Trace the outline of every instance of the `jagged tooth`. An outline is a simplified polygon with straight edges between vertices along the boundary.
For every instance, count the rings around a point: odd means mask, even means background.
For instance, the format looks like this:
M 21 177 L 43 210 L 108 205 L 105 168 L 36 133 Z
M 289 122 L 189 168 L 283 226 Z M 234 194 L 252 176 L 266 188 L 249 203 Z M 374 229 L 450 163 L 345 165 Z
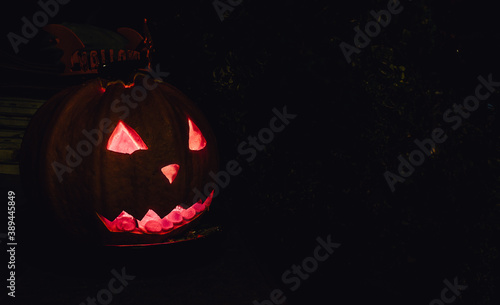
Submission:
M 188 222 L 192 220 L 196 215 L 208 209 L 212 201 L 214 192 L 213 190 L 203 203 L 201 199 L 190 207 L 188 208 L 184 208 L 178 204 L 169 214 L 162 218 L 150 208 L 141 220 L 136 219 L 135 217 L 123 210 L 113 221 L 110 221 L 106 218 L 98 213 L 96 213 L 99 218 L 110 232 L 124 232 L 124 231 L 137 234 L 150 233 L 158 233 L 165 232 L 163 234 L 172 229 L 177 227 L 185 221 Z
M 114 221 L 112 222 L 108 220 L 108 219 L 96 212 L 96 213 L 99 218 L 103 223 L 109 231 L 114 232 L 119 232 L 116 228 Z
M 161 219 L 158 215 L 157 213 L 150 209 L 148 211 L 140 221 L 138 221 L 138 226 L 143 232 L 147 233 L 152 232 L 150 233 L 155 233 L 159 226 L 161 232 L 161 225 L 160 223 Z M 149 231 L 152 230 L 154 231 Z
M 202 201 L 198 202 L 193 205 L 188 209 L 190 209 L 194 210 L 196 213 L 200 213 L 204 211 L 206 207 L 203 203 L 200 202 Z
M 147 222 L 144 227 L 145 228 L 147 232 L 154 233 L 158 233 L 162 231 L 162 225 L 160 222 L 161 221 L 151 220 Z
M 177 205 L 172 211 L 177 211 L 181 212 L 185 210 L 181 205 Z
M 132 231 L 135 229 L 136 229 L 137 225 L 135 218 L 127 217 L 123 217 L 115 221 L 117 230 L 129 232 Z
M 135 217 L 129 214 L 125 211 L 124 210 L 114 219 L 116 220 L 120 218 L 127 217 L 127 218 L 131 218 L 135 219 Z
M 129 232 L 135 230 L 137 226 L 136 221 L 136 219 L 131 215 L 124 211 L 123 211 L 112 221 L 110 221 L 106 218 L 97 213 L 96 213 L 101 220 L 110 232 L 121 232 L 125 231 Z
M 196 211 L 194 209 L 188 208 L 190 209 L 186 209 L 181 212 L 181 216 L 186 220 L 190 220 L 191 219 L 196 215 Z
M 173 228 L 174 226 L 174 225 L 170 220 L 166 219 L 166 217 L 161 220 L 162 229 L 163 231 L 167 231 Z
M 159 220 L 161 219 L 158 214 L 151 209 L 149 209 L 147 213 L 146 213 L 142 219 L 142 221 L 149 219 Z
M 205 206 L 210 207 L 213 197 L 214 190 L 212 190 L 212 191 L 209 196 L 208 196 L 204 202 L 204 205 L 207 205 Z
M 180 211 L 173 209 L 169 214 L 165 216 L 165 220 L 166 219 L 170 221 L 175 225 L 182 223 L 183 219 L 183 218 Z

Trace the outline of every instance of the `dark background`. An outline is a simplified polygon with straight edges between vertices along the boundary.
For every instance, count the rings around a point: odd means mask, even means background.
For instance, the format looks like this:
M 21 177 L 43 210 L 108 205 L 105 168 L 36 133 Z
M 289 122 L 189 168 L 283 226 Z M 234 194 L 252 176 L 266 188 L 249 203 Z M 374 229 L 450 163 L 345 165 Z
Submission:
M 278 288 L 285 292 L 288 304 L 427 304 L 440 296 L 444 280 L 457 278 L 468 287 L 454 304 L 499 304 L 500 285 L 499 267 L 500 214 L 500 156 L 498 114 L 499 96 L 497 91 L 454 132 L 443 122 L 442 113 L 474 92 L 479 74 L 499 80 L 499 17 L 494 3 L 455 1 L 401 1 L 404 8 L 377 37 L 348 64 L 338 46 L 343 41 L 353 45 L 354 27 L 371 21 L 370 11 L 385 9 L 388 1 L 245 1 L 221 22 L 210 1 L 72 1 L 50 20 L 54 23 L 67 22 L 89 24 L 112 30 L 125 25 L 142 32 L 142 19 L 146 16 L 156 49 L 154 61 L 171 74 L 166 79 L 196 102 L 211 123 L 218 140 L 221 168 L 232 158 L 241 162 L 243 169 L 213 203 L 212 220 L 223 227 L 223 233 L 202 243 L 176 248 L 173 255 L 168 247 L 159 247 L 136 253 L 127 251 L 115 254 L 122 259 L 104 264 L 98 273 L 84 272 L 77 267 L 84 261 L 97 266 L 101 263 L 75 253 L 66 257 L 70 263 L 36 259 L 49 255 L 53 245 L 64 241 L 54 240 L 50 231 L 25 232 L 47 241 L 47 247 L 29 253 L 18 246 L 17 304 L 78 304 L 107 286 L 111 269 L 126 266 L 136 278 L 110 304 L 247 304 L 268 299 L 271 291 Z M 436 147 L 436 152 L 392 193 L 382 175 L 387 169 L 396 173 L 399 153 L 406 157 L 415 147 L 413 140 L 428 138 L 435 127 L 445 128 L 449 139 Z M 250 163 L 237 153 L 237 145 L 269 124 L 273 108 L 285 107 L 297 117 Z M 281 281 L 282 273 L 312 254 L 318 237 L 329 236 L 342 245 L 295 291 Z M 4 59 L 14 55 L 5 35 L 11 31 L 20 32 L 22 15 L 30 18 L 39 8 L 35 1 L 4 4 L 0 40 Z M 43 77 L 7 70 L 2 72 L 2 90 L 12 95 L 16 89 L 5 84 L 21 83 L 54 89 L 66 84 L 44 84 Z M 30 62 L 57 66 L 58 57 L 35 41 L 23 47 L 18 57 Z M 16 175 L 2 175 L 2 191 L 14 190 L 18 196 L 19 217 L 29 217 L 29 205 Z M 135 259 L 149 262 L 150 270 L 143 270 Z M 40 99 L 50 96 L 51 90 L 38 89 Z M 190 265 L 193 256 L 199 263 Z

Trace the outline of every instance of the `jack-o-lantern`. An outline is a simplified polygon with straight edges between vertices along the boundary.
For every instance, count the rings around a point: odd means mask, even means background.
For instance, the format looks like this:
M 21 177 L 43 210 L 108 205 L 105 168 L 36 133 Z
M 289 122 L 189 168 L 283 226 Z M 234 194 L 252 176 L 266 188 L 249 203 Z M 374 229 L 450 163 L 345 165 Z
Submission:
M 208 209 L 212 200 L 212 195 L 197 201 L 193 190 L 203 188 L 210 180 L 210 171 L 216 171 L 218 161 L 215 138 L 207 120 L 189 99 L 177 89 L 144 73 L 135 73 L 132 81 L 96 79 L 59 93 L 42 106 L 32 120 L 23 140 L 21 171 L 28 192 L 34 192 L 37 200 L 45 200 L 49 206 L 49 210 L 62 225 L 61 229 L 77 236 L 89 238 L 99 237 L 107 245 L 145 245 L 165 243 L 175 235 L 191 227 Z

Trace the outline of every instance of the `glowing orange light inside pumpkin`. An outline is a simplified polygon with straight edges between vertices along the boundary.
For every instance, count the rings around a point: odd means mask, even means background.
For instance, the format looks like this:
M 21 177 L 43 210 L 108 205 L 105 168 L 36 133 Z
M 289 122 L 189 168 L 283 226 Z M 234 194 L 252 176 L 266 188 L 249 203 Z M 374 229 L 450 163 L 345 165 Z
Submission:
M 122 121 L 119 122 L 110 137 L 107 144 L 107 149 L 111 151 L 126 154 L 130 154 L 137 150 L 147 150 L 148 148 L 136 131 Z
M 96 214 L 110 232 L 127 232 L 135 234 L 167 234 L 189 223 L 197 218 L 207 210 L 209 209 L 213 198 L 214 190 L 202 203 L 201 199 L 192 206 L 186 209 L 178 205 L 168 214 L 162 218 L 150 208 L 141 220 L 137 219 L 133 216 L 124 211 L 122 211 L 112 222 L 98 213 Z
M 178 164 L 171 164 L 166 166 L 161 169 L 162 173 L 166 176 L 170 183 L 174 183 L 173 182 L 177 175 L 178 171 L 180 167 Z
M 189 132 L 189 149 L 191 150 L 198 151 L 203 149 L 206 145 L 206 140 L 203 136 L 199 128 L 188 118 Z

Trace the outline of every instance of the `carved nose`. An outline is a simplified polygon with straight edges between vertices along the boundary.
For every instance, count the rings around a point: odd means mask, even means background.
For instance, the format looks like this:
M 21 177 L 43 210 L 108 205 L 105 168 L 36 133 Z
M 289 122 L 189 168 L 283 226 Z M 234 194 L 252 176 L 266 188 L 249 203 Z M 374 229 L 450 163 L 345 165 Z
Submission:
M 165 165 L 162 169 L 161 167 L 161 171 L 169 181 L 170 184 L 173 183 L 173 182 L 177 175 L 178 171 L 180 167 L 178 164 L 171 164 L 166 166 Z

